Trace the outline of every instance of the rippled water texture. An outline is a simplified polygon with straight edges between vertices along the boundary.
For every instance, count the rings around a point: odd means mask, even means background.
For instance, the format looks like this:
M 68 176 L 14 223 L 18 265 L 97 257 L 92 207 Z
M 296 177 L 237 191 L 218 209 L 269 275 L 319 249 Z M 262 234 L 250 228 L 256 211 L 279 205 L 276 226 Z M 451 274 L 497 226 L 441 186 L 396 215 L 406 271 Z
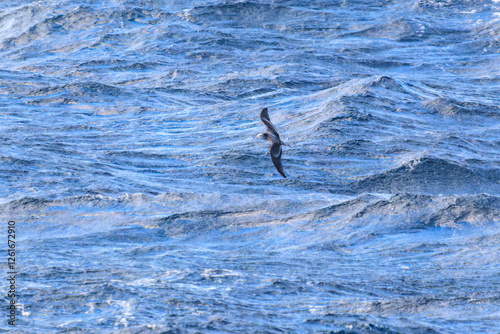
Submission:
M 0 6 L 0 205 L 2 250 L 6 251 L 6 221 L 17 222 L 18 304 L 18 333 L 499 333 L 500 327 L 500 1 L 367 1 L 121 1 L 5 1 Z M 288 147 L 283 148 L 283 163 L 287 179 L 281 177 L 272 164 L 267 143 L 253 138 L 265 129 L 258 115 L 265 106 Z M 2 310 L 8 304 L 5 284 L 1 285 Z M 0 328 L 10 330 L 3 310 Z

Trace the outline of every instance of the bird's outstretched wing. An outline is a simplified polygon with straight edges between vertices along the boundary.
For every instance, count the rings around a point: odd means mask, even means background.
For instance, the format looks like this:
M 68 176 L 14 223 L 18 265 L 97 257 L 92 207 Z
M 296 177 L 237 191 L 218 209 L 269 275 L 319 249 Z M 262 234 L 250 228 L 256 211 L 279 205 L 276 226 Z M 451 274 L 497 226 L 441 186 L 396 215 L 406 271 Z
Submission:
M 268 110 L 269 109 L 265 108 L 261 111 L 260 116 L 260 117 L 262 121 L 265 125 L 267 129 L 267 131 L 273 134 L 277 137 L 279 138 L 279 135 L 275 127 L 271 122 L 268 112 Z
M 287 178 L 284 172 L 283 167 L 281 160 L 282 151 L 281 144 L 281 143 L 277 141 L 273 141 L 271 145 L 270 152 L 271 158 L 273 163 L 280 174 L 285 178 Z

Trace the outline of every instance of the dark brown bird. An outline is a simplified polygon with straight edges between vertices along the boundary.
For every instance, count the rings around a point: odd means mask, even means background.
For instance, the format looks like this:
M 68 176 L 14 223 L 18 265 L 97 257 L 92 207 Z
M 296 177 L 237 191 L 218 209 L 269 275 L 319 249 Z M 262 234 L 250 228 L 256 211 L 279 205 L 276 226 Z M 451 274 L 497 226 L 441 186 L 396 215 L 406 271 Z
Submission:
M 275 126 L 271 123 L 267 108 L 265 108 L 260 112 L 260 117 L 262 121 L 266 127 L 266 132 L 258 134 L 256 138 L 261 138 L 269 141 L 271 145 L 270 149 L 270 153 L 272 161 L 279 173 L 286 179 L 281 160 L 282 152 L 282 145 L 288 146 L 280 138 Z

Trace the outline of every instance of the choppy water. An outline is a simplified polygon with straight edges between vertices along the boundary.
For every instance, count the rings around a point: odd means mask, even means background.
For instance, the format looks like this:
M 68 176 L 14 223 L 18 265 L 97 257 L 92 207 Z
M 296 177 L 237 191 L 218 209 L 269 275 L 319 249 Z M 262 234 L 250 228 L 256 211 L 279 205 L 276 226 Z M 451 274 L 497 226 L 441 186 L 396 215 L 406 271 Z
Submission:
M 4 1 L 0 6 L 0 149 L 2 249 L 6 251 L 6 222 L 16 220 L 19 274 L 18 332 L 156 333 L 500 333 L 500 1 L 146 1 Z M 253 138 L 264 129 L 258 114 L 266 106 L 285 143 L 283 162 L 288 179 L 281 178 L 270 161 L 268 144 Z M 3 314 L 0 328 L 10 330 Z M 2 304 L 8 303 L 2 283 Z

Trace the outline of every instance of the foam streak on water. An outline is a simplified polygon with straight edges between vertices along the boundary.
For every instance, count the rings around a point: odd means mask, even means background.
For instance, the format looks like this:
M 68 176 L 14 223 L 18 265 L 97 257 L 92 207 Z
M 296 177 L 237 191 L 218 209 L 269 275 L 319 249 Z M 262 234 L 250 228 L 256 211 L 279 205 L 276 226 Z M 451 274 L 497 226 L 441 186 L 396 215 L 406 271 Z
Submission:
M 216 1 L 4 1 L 0 6 L 0 220 L 18 222 L 20 332 L 151 333 L 468 333 L 497 332 L 500 327 L 500 80 L 500 3 L 496 1 Z M 252 139 L 265 128 L 257 117 L 265 106 L 288 147 L 283 148 L 283 162 L 287 180 L 278 175 L 269 157 L 268 144 Z M 10 329 L 3 319 L 0 328 Z

